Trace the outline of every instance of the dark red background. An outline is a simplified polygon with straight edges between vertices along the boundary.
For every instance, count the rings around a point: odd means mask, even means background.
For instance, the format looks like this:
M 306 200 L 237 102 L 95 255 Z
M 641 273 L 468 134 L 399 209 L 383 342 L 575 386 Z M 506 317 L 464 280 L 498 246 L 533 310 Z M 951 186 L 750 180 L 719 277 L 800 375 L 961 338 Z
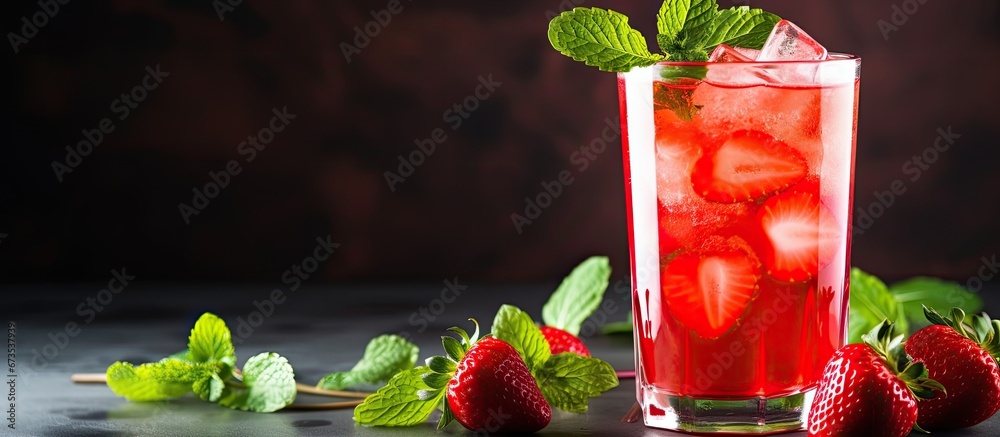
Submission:
M 103 280 L 120 267 L 144 280 L 229 280 L 278 281 L 283 271 L 312 253 L 316 237 L 329 235 L 342 245 L 321 269 L 321 279 L 362 281 L 437 280 L 454 277 L 485 281 L 555 281 L 588 254 L 611 255 L 618 276 L 628 269 L 621 158 L 617 142 L 581 173 L 570 161 L 572 153 L 601 134 L 606 118 L 618 119 L 614 76 L 571 61 L 551 49 L 545 35 L 549 15 L 572 1 L 492 2 L 402 0 L 402 9 L 349 63 L 341 50 L 387 1 L 296 1 L 244 2 L 220 20 L 210 0 L 160 2 L 107 1 L 69 2 L 16 54 L 6 46 L 8 109 L 0 168 L 0 234 L 0 273 L 7 282 Z M 832 50 L 858 53 L 863 59 L 855 206 L 866 208 L 897 179 L 905 179 L 907 190 L 855 241 L 854 263 L 891 279 L 924 273 L 962 279 L 976 275 L 982 261 L 1000 251 L 998 194 L 1000 184 L 997 111 L 1000 8 L 995 0 L 927 1 L 886 41 L 879 27 L 904 1 L 773 2 L 750 1 L 796 22 Z M 61 184 L 50 163 L 65 160 L 65 148 L 112 113 L 108 105 L 142 79 L 145 67 L 158 65 L 171 74 Z M 232 158 L 241 162 L 243 171 L 187 226 L 177 208 Z M 574 171 L 574 182 L 520 235 L 510 217 L 563 170 Z M 285 106 L 298 117 L 251 163 L 244 162 L 236 145 L 269 122 L 272 108 Z M 383 176 L 437 127 L 448 137 L 411 177 L 391 192 Z M 904 163 L 933 144 L 938 128 L 949 128 L 963 136 L 913 183 L 902 171 Z M 479 76 L 491 76 L 502 84 L 456 131 L 443 118 L 445 111 L 475 91 Z M 652 43 L 657 2 L 575 1 L 579 4 L 621 9 Z M 4 4 L 3 32 L 19 32 L 22 17 L 40 10 L 36 3 Z M 720 0 L 723 6 L 748 3 Z

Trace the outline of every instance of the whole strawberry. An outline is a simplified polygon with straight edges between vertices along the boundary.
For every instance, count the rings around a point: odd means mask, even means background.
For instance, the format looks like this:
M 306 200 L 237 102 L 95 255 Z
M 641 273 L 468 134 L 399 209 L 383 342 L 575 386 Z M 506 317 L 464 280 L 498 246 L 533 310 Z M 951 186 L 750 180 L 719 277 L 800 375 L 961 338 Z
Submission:
M 920 329 L 908 339 L 904 348 L 913 358 L 926 364 L 930 376 L 942 384 L 948 391 L 948 395 L 918 402 L 919 415 L 918 424 L 926 430 L 943 430 L 964 428 L 975 425 L 989 418 L 1000 409 L 1000 371 L 997 360 L 1000 349 L 1000 321 L 991 321 L 986 317 L 974 315 L 971 320 L 971 327 L 964 325 L 965 312 L 958 308 L 953 309 L 949 317 L 943 317 L 932 309 L 924 308 L 925 317 L 934 325 Z
M 911 362 L 901 345 L 902 336 L 891 338 L 893 324 L 884 321 L 863 337 L 865 344 L 850 344 L 838 350 L 827 364 L 808 416 L 808 436 L 873 436 L 896 437 L 906 436 L 915 427 L 917 419 L 917 399 L 933 397 L 935 390 L 943 390 L 940 384 L 927 378 L 927 370 L 921 362 Z
M 589 350 L 581 340 L 576 336 L 564 330 L 550 326 L 542 326 L 540 329 L 543 335 L 548 342 L 550 350 L 553 355 L 566 352 L 570 352 L 587 357 L 591 356 Z
M 546 427 L 551 418 L 551 409 L 520 355 L 509 343 L 488 336 L 474 343 L 459 363 L 454 376 L 448 384 L 447 401 L 451 411 L 457 421 L 470 430 L 493 432 L 516 432 L 531 433 Z

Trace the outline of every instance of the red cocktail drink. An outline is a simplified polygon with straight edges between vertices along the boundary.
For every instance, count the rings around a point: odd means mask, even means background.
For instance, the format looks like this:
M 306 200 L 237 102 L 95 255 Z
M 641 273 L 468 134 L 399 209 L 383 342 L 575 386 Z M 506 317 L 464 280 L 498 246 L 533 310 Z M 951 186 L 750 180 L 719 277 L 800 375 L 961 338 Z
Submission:
M 811 396 L 827 360 L 846 340 L 846 327 L 854 146 L 856 134 L 859 58 L 837 54 L 824 61 L 663 63 L 619 74 L 634 292 L 638 395 L 647 425 L 684 430 L 764 433 L 801 428 Z

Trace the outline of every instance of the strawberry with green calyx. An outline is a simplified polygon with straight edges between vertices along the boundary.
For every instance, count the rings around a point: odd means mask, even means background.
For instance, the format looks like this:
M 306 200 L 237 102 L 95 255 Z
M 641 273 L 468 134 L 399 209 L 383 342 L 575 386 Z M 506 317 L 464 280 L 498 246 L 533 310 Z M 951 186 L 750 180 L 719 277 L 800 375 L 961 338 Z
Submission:
M 582 413 L 587 411 L 589 399 L 619 385 L 613 368 L 608 363 L 596 358 L 567 353 L 553 355 L 541 331 L 528 314 L 513 305 L 503 305 L 493 321 L 492 334 L 478 340 L 479 326 L 471 337 L 461 328 L 449 328 L 460 337 L 441 337 L 447 355 L 426 359 L 426 365 L 397 373 L 390 381 L 355 409 L 354 418 L 358 424 L 380 426 L 410 426 L 425 423 L 435 410 L 443 412 L 437 427 L 443 427 L 456 420 L 469 429 L 491 432 L 534 432 L 546 426 L 550 419 L 552 406 L 570 412 Z
M 391 379 L 387 385 L 369 397 L 355 409 L 355 420 L 361 424 L 391 426 L 410 426 L 425 422 L 435 409 L 443 412 L 438 424 L 439 430 L 455 419 L 469 430 L 493 432 L 533 432 L 544 428 L 551 420 L 551 408 L 542 394 L 535 379 L 519 354 L 510 344 L 491 336 L 479 339 L 479 323 L 472 319 L 476 330 L 471 337 L 463 329 L 456 327 L 448 328 L 460 337 L 442 336 L 442 343 L 447 355 L 430 357 L 425 365 L 399 373 Z
M 837 351 L 826 366 L 809 413 L 808 436 L 859 436 L 876 435 L 890 437 L 904 437 L 913 429 L 923 431 L 917 424 L 917 399 L 931 399 L 938 391 L 946 391 L 941 384 L 929 378 L 927 368 L 920 361 L 912 361 L 902 346 L 902 336 L 892 337 L 893 325 L 885 320 L 863 336 L 864 344 L 850 344 Z
M 972 315 L 968 327 L 964 322 L 966 318 L 965 312 L 959 308 L 951 309 L 950 318 L 924 306 L 925 318 L 933 324 L 919 330 L 908 339 L 905 346 L 907 353 L 927 366 L 930 375 L 948 389 L 948 396 L 918 401 L 919 415 L 918 422 L 921 427 L 930 430 L 943 430 L 964 428 L 975 425 L 987 419 L 1000 410 L 1000 370 L 997 359 L 1000 355 L 1000 320 L 991 320 L 985 315 Z
M 460 329 L 451 328 L 464 339 L 461 343 L 453 342 L 448 351 L 451 358 L 459 362 L 447 386 L 447 406 L 439 427 L 446 425 L 447 420 L 452 417 L 468 429 L 492 432 L 516 432 L 531 433 L 546 427 L 551 419 L 551 407 L 545 399 L 535 379 L 518 353 L 510 344 L 489 335 L 478 341 L 472 340 Z M 431 375 L 425 382 L 436 378 Z
M 589 358 L 590 352 L 578 336 L 582 325 L 599 306 L 609 282 L 611 270 L 608 257 L 595 256 L 589 258 L 576 267 L 562 282 L 543 307 L 542 318 L 544 325 L 541 330 L 550 347 L 550 351 L 553 355 L 569 351 Z

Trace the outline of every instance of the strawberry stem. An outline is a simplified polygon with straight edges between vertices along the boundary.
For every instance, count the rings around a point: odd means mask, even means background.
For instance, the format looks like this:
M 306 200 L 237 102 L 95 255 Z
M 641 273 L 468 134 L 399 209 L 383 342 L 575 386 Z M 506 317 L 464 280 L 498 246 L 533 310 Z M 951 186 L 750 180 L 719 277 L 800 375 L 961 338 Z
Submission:
M 888 369 L 898 376 L 906 385 L 913 395 L 919 399 L 929 399 L 935 397 L 935 391 L 946 393 L 945 388 L 939 383 L 929 378 L 927 369 L 922 362 L 913 362 L 910 356 L 906 353 L 902 343 L 903 335 L 893 336 L 894 324 L 885 319 L 884 321 L 862 336 L 863 341 L 877 353 L 884 361 Z
M 966 324 L 966 313 L 960 308 L 954 308 L 950 311 L 949 316 L 943 316 L 933 309 L 923 306 L 925 316 L 932 324 L 952 327 L 959 334 L 977 343 L 993 357 L 1000 364 L 1000 320 L 991 320 L 987 313 L 970 315 L 968 324 Z

